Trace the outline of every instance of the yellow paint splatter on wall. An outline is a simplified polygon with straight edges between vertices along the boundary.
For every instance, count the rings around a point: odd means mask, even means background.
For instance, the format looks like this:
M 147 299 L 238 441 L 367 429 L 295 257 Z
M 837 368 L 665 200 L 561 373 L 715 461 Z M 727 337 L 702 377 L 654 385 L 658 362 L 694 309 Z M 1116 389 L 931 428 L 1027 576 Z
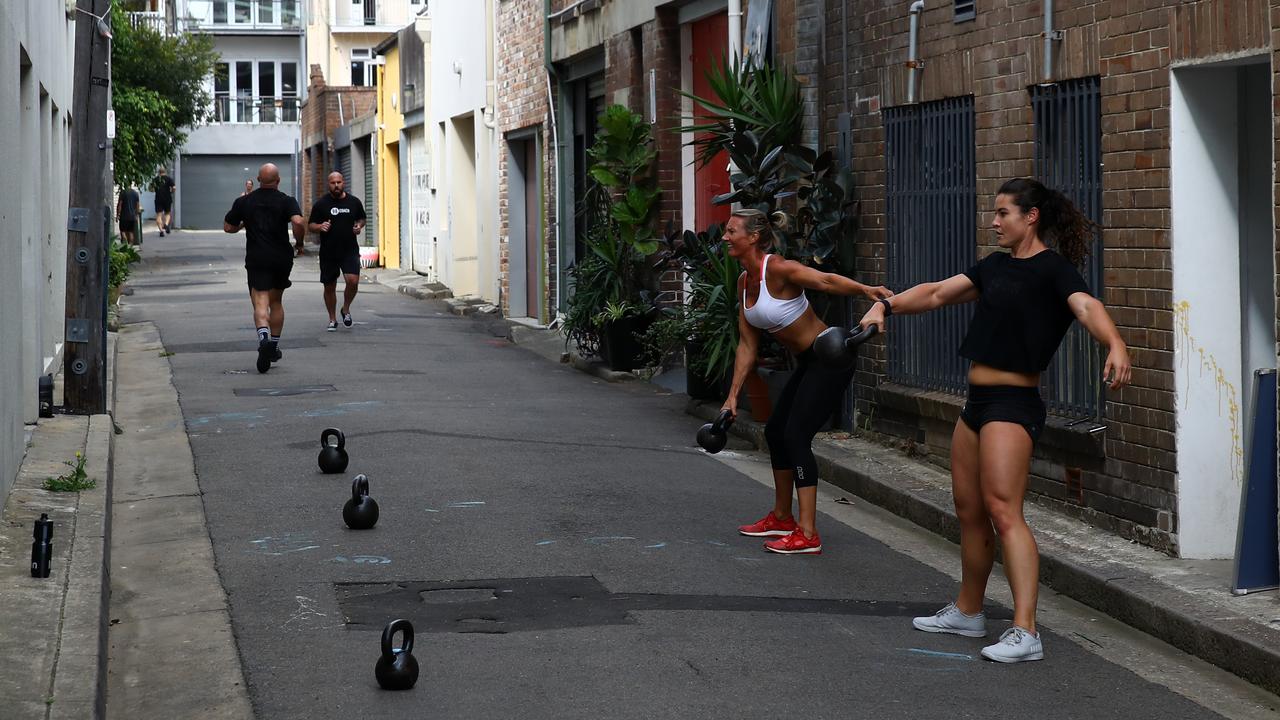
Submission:
M 1176 354 L 1184 368 L 1189 371 L 1192 357 L 1199 357 L 1200 377 L 1210 376 L 1215 383 L 1218 396 L 1219 418 L 1225 404 L 1231 439 L 1230 462 L 1232 478 L 1239 485 L 1243 478 L 1243 446 L 1240 419 L 1241 410 L 1236 387 L 1227 380 L 1225 370 L 1211 353 L 1197 343 L 1191 332 L 1190 323 L 1190 303 L 1184 300 L 1174 304 L 1174 310 Z M 1182 392 L 1185 408 L 1190 392 L 1190 372 L 1184 372 L 1185 386 Z

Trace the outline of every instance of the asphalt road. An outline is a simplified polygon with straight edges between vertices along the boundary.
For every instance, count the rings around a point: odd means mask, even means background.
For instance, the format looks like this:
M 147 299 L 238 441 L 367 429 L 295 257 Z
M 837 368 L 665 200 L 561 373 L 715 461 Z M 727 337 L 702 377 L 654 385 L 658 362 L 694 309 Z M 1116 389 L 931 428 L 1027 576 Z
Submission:
M 773 556 L 734 529 L 769 510 L 772 493 L 748 473 L 697 451 L 692 438 L 700 421 L 683 414 L 683 398 L 646 383 L 607 384 L 495 337 L 486 324 L 449 315 L 443 304 L 414 300 L 367 282 L 353 307 L 355 327 L 328 334 L 314 254 L 296 263 L 279 364 L 262 376 L 253 369 L 256 345 L 241 260 L 243 236 L 184 232 L 161 239 L 149 235 L 124 320 L 155 322 L 168 353 L 195 459 L 212 541 L 254 710 L 260 718 L 740 718 L 761 717 L 972 718 L 1207 718 L 1220 716 L 1137 668 L 1087 650 L 1065 628 L 1043 625 L 1046 661 L 1010 666 L 985 662 L 977 655 L 985 641 L 915 632 L 908 619 L 937 609 L 954 594 L 955 579 L 911 555 L 935 539 L 885 541 L 824 513 L 818 520 L 826 551 L 819 557 Z M 373 679 L 382 624 L 398 616 L 412 619 L 421 678 L 408 693 L 381 692 Z M 382 516 L 372 531 L 349 531 L 340 518 L 354 473 L 366 473 Z M 321 431 L 330 426 L 344 430 L 351 463 L 345 475 L 321 475 L 316 464 Z M 1008 610 L 992 602 L 991 639 L 1007 626 Z

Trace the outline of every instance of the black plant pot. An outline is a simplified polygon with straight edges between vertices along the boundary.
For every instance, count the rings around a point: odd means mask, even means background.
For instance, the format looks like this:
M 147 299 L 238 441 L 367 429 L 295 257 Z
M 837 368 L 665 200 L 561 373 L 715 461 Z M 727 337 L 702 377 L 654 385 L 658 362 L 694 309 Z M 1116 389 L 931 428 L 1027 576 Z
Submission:
M 698 357 L 702 351 L 701 343 L 686 343 L 686 392 L 692 399 L 707 400 L 723 400 L 727 395 L 731 382 L 731 374 L 718 377 L 710 377 L 698 372 L 691 367 L 694 358 Z
M 653 321 L 653 315 L 626 316 L 618 320 L 605 322 L 600 337 L 600 354 L 613 371 L 631 371 L 640 366 L 639 361 L 644 349 L 639 336 L 643 335 Z

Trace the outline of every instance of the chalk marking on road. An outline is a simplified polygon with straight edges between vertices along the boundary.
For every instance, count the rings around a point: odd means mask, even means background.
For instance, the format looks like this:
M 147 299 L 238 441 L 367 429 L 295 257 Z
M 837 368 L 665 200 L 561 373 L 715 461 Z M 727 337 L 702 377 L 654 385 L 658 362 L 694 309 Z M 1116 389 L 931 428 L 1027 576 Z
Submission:
M 651 545 L 644 546 L 647 548 L 656 549 L 665 547 L 667 543 L 662 542 Z
M 295 621 L 303 621 L 313 617 L 326 617 L 326 614 L 319 612 L 312 607 L 313 599 L 300 595 L 294 597 L 298 604 L 298 608 L 289 619 L 286 620 L 282 627 L 286 627 L 291 623 Z
M 373 406 L 381 405 L 382 401 L 361 401 L 357 402 L 342 403 L 334 407 L 313 409 L 304 411 L 300 415 L 304 417 L 330 417 L 344 415 L 351 411 L 363 411 L 368 409 Z
M 538 542 L 534 544 L 538 546 L 543 546 L 553 544 L 557 541 L 554 540 L 543 540 Z
M 592 544 L 600 544 L 618 541 L 633 540 L 637 540 L 637 538 L 630 536 L 598 536 L 596 537 L 591 537 L 586 539 L 585 542 Z
M 447 507 L 452 508 L 458 508 L 482 506 L 486 504 L 484 501 L 456 501 L 448 504 Z
M 727 546 L 727 543 L 721 541 L 713 540 L 706 540 L 705 543 L 716 546 L 723 547 Z
M 431 508 L 424 508 L 424 511 L 433 513 L 437 513 L 440 511 L 439 510 Z
M 971 655 L 960 653 L 943 652 L 917 648 L 909 648 L 906 652 L 933 657 L 971 661 L 975 658 Z

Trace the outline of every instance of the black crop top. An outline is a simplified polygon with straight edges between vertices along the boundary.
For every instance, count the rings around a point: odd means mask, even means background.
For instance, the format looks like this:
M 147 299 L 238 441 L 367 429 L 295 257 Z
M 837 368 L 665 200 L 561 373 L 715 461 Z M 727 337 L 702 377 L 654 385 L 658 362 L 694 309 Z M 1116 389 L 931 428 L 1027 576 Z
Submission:
M 962 357 L 1002 370 L 1025 373 L 1043 372 L 1048 366 L 1074 317 L 1066 301 L 1075 292 L 1090 292 L 1078 269 L 1056 251 L 1046 249 L 1029 258 L 1018 259 L 1005 252 L 993 252 L 964 273 L 973 283 L 979 293 L 977 308 L 959 352 Z

